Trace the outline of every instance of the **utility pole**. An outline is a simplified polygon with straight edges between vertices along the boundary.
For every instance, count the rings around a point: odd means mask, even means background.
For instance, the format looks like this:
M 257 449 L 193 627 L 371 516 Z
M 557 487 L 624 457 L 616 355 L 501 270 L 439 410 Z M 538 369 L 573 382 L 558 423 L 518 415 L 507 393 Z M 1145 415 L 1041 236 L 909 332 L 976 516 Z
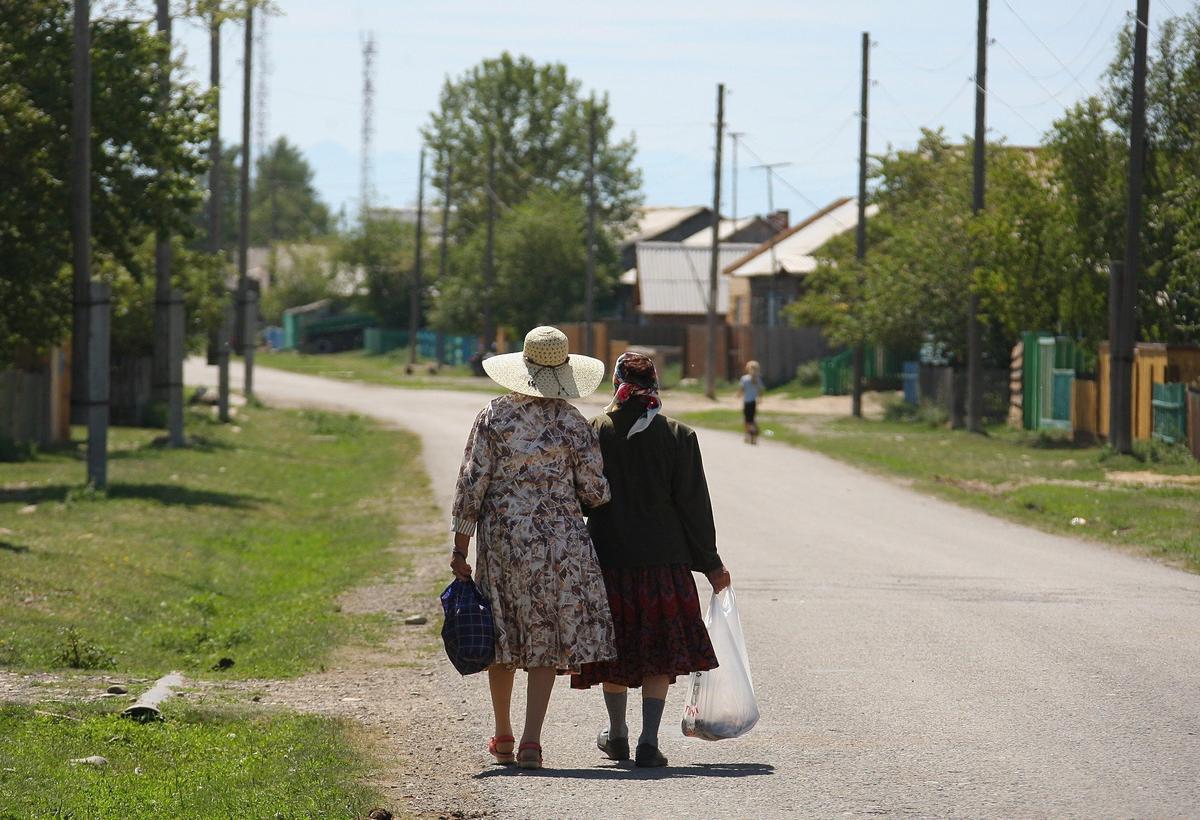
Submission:
M 419 174 L 417 208 L 416 239 L 413 275 L 411 283 L 409 329 L 410 364 L 415 366 L 418 358 L 418 342 L 417 337 L 419 330 L 421 306 L 423 246 L 423 233 L 424 211 L 423 199 L 425 167 L 425 149 L 422 145 L 419 156 Z
M 707 320 L 707 336 L 705 382 L 705 394 L 709 399 L 716 400 L 717 344 L 717 318 L 718 300 L 720 203 L 724 117 L 724 100 L 725 86 L 720 82 L 717 87 L 717 116 L 715 142 L 714 177 L 708 307 Z
M 729 131 L 728 135 L 731 141 L 731 175 L 732 189 L 731 193 L 732 203 L 732 219 L 736 227 L 738 216 L 738 173 L 739 169 L 738 162 L 738 142 L 741 137 L 745 136 L 746 132 L 733 131 Z
M 978 216 L 985 208 L 986 112 L 987 27 L 988 0 L 978 0 L 977 37 L 977 56 L 975 77 L 976 91 L 973 186 L 973 214 Z M 979 298 L 975 288 L 973 270 L 968 285 L 968 323 L 967 332 L 968 350 L 967 395 L 967 428 L 970 432 L 983 433 L 982 410 L 982 360 L 981 331 L 978 316 Z
M 1110 293 L 1110 413 L 1109 443 L 1118 453 L 1132 453 L 1132 369 L 1137 330 L 1137 282 L 1141 265 L 1141 238 L 1145 160 L 1146 98 L 1146 78 L 1149 0 L 1138 0 L 1135 27 L 1127 217 L 1124 264 L 1112 266 Z
M 449 216 L 451 207 L 452 165 L 452 158 L 449 150 L 444 149 L 446 162 L 443 197 L 441 233 L 439 265 L 439 282 L 445 283 L 447 274 L 448 252 Z M 439 329 L 437 339 L 437 362 L 439 366 L 443 363 L 445 355 L 444 344 L 444 334 Z
M 779 274 L 776 255 L 775 238 L 774 236 L 769 240 L 770 280 L 769 305 L 767 311 L 767 327 L 774 327 L 777 322 L 778 305 L 777 282 Z M 766 171 L 768 211 L 768 219 L 774 214 L 773 195 L 773 177 L 776 168 L 789 166 L 791 162 L 778 162 L 753 166 L 754 169 L 761 169 Z
M 71 398 L 71 420 L 77 424 L 87 423 L 88 404 L 88 319 L 91 296 L 90 126 L 91 122 L 90 7 L 90 0 L 74 0 L 72 71 L 71 173 L 70 180 L 72 257 L 73 269 L 73 312 Z
M 494 257 L 494 240 L 495 204 L 495 150 L 494 137 L 489 129 L 487 136 L 487 172 L 486 191 L 487 205 L 483 308 L 483 339 L 485 350 L 490 350 L 496 338 L 497 331 L 492 300 L 495 280 Z
M 595 230 L 597 203 L 597 197 L 595 177 L 595 167 L 597 135 L 595 98 L 593 93 L 588 103 L 588 142 L 587 191 L 588 204 L 586 234 L 585 334 L 584 353 L 589 356 L 594 356 L 594 331 L 595 269 Z
M 220 133 L 220 96 L 221 86 L 220 57 L 220 29 L 222 18 L 219 9 L 214 9 L 209 23 L 210 45 L 210 85 L 214 98 L 212 113 L 213 119 L 209 150 L 209 189 L 207 246 L 210 253 L 221 258 L 223 280 L 226 261 L 222 248 L 221 221 L 223 160 Z M 222 321 L 217 333 L 214 347 L 218 372 L 218 416 L 220 423 L 230 422 L 229 375 L 230 346 L 234 319 L 231 315 L 234 309 L 227 295 L 223 302 Z
M 363 42 L 362 107 L 360 162 L 360 206 L 364 232 L 366 229 L 372 193 L 373 164 L 372 147 L 374 132 L 374 64 L 376 52 L 374 32 L 367 33 Z
M 256 330 L 255 317 L 251 315 L 252 299 L 250 292 L 251 285 L 248 274 L 248 255 L 250 224 L 250 182 L 252 102 L 253 18 L 254 2 L 247 3 L 244 36 L 242 148 L 242 160 L 240 170 L 240 231 L 238 255 L 238 270 L 239 338 L 244 361 L 243 393 L 248 400 L 253 394 L 253 365 Z
M 858 275 L 861 281 L 866 254 L 866 195 L 868 130 L 869 76 L 869 61 L 870 41 L 869 32 L 862 32 L 862 69 L 860 111 L 859 167 L 858 184 L 856 236 L 856 259 L 859 269 Z M 857 418 L 862 418 L 862 406 L 865 350 L 864 343 L 861 339 L 853 348 L 852 357 L 852 415 Z
M 152 366 L 152 395 L 156 401 L 165 403 L 167 407 L 167 443 L 173 447 L 184 446 L 182 379 L 183 335 L 182 316 L 183 302 L 182 293 L 172 287 L 172 250 L 170 233 L 160 229 L 156 235 L 155 258 L 155 295 L 153 359 Z M 172 43 L 172 21 L 168 0 L 157 0 L 156 17 L 157 30 L 164 44 L 163 61 L 160 67 L 160 108 L 165 115 L 170 105 L 170 67 Z

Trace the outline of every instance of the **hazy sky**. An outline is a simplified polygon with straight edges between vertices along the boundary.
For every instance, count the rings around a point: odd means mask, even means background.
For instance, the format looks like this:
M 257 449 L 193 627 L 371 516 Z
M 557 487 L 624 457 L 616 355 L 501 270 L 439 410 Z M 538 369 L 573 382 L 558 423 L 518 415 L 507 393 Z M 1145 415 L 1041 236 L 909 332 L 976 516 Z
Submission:
M 794 221 L 835 197 L 855 192 L 861 31 L 868 30 L 875 45 L 871 52 L 870 150 L 912 145 L 921 126 L 943 126 L 955 137 L 972 132 L 976 3 L 972 0 L 754 0 L 748 3 L 659 0 L 588 2 L 532 0 L 510 3 L 452 0 L 419 3 L 396 0 L 277 0 L 284 13 L 267 21 L 268 135 L 288 137 L 302 148 L 316 168 L 319 191 L 335 208 L 357 202 L 361 106 L 361 40 L 368 29 L 377 37 L 375 183 L 382 204 L 414 203 L 420 126 L 435 105 L 442 80 L 504 50 L 565 64 L 586 89 L 609 93 L 619 133 L 635 133 L 647 204 L 678 205 L 710 203 L 715 86 L 727 84 L 727 126 L 747 134 L 739 158 L 739 214 L 766 210 L 766 179 L 750 150 L 767 162 L 791 162 L 775 186 L 776 207 L 790 208 Z M 1032 144 L 1067 105 L 1095 87 L 1113 52 L 1115 36 L 1135 0 L 991 0 L 988 129 L 1016 144 Z M 223 36 L 223 133 L 228 141 L 240 141 L 241 27 L 228 24 Z M 189 23 L 175 29 L 196 78 L 208 82 L 208 36 Z M 1152 9 L 1152 26 L 1173 10 L 1190 9 L 1189 0 L 1156 1 Z M 727 164 L 723 211 L 731 211 Z

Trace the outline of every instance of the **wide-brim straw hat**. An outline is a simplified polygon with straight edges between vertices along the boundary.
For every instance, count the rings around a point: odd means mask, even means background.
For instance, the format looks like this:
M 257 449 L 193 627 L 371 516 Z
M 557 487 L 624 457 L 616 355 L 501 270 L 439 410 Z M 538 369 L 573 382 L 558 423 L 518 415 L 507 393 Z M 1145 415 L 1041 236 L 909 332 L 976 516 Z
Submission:
M 556 328 L 544 326 L 533 329 L 526 335 L 522 352 L 498 355 L 485 359 L 482 363 L 483 369 L 496 383 L 514 392 L 535 397 L 566 399 L 584 397 L 593 393 L 604 379 L 605 365 L 601 360 L 569 352 L 569 345 L 566 335 Z

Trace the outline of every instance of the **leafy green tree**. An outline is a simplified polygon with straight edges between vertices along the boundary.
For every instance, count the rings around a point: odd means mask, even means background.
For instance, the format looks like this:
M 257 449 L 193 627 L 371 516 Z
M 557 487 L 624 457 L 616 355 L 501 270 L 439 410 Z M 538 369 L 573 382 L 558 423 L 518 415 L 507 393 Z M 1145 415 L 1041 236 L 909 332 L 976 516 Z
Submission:
M 282 314 L 286 309 L 337 296 L 337 265 L 334 250 L 328 242 L 323 244 L 278 248 L 275 252 L 274 268 L 270 289 L 264 294 L 261 310 L 267 325 L 279 325 L 282 321 Z
M 72 22 L 70 5 L 56 0 L 28 0 L 0 5 L 0 202 L 0 358 L 20 349 L 37 350 L 61 341 L 69 330 L 71 314 L 69 209 Z M 192 84 L 174 84 L 169 111 L 164 115 L 146 103 L 159 95 L 159 66 L 163 64 L 163 45 L 148 25 L 103 17 L 92 23 L 92 78 L 93 86 L 92 167 L 93 245 L 97 261 L 110 259 L 140 279 L 154 270 L 138 252 L 147 237 L 160 228 L 181 234 L 189 232 L 191 213 L 200 205 L 202 193 L 196 181 L 202 172 L 207 117 L 204 97 Z
M 366 291 L 365 307 L 387 327 L 406 327 L 410 309 L 410 298 L 415 260 L 415 225 L 392 218 L 376 216 L 363 221 L 355 228 L 343 236 L 337 258 L 340 264 L 361 272 Z
M 485 60 L 456 79 L 446 79 L 437 110 L 422 133 L 434 152 L 433 185 L 444 195 L 446 162 L 453 163 L 451 198 L 457 212 L 451 228 L 459 248 L 451 274 L 457 281 L 437 282 L 437 320 L 449 330 L 478 330 L 484 229 L 490 195 L 504 220 L 516 213 L 532 219 L 528 208 L 549 204 L 568 208 L 580 224 L 570 233 L 583 245 L 590 102 L 562 63 L 539 64 L 527 57 L 502 53 L 498 58 Z M 634 138 L 617 139 L 606 95 L 595 99 L 597 220 L 598 302 L 604 303 L 615 280 L 617 233 L 630 223 L 641 200 L 641 176 L 635 165 Z M 507 265 L 507 270 L 532 277 L 525 285 L 502 285 L 498 251 L 497 258 L 497 292 L 493 294 L 498 319 L 520 315 L 525 308 L 505 302 L 533 287 L 549 265 L 565 261 L 561 254 L 537 264 Z M 583 289 L 581 273 L 565 292 L 570 296 L 555 321 L 581 313 Z M 495 176 L 492 192 L 487 189 L 489 144 L 494 144 Z M 564 221 L 547 213 L 547 220 L 566 236 Z
M 330 217 L 328 207 L 320 201 L 313 183 L 314 171 L 298 148 L 280 136 L 256 161 L 254 182 L 251 195 L 251 240 L 256 246 L 282 241 L 286 242 L 316 238 L 330 233 Z
M 505 211 L 497 223 L 495 242 L 496 285 L 493 294 L 499 324 L 520 335 L 535 325 L 581 320 L 586 263 L 583 204 L 569 193 L 540 188 L 529 195 L 520 205 Z M 440 292 L 431 317 L 436 327 L 473 331 L 480 330 L 479 295 L 483 290 L 484 237 L 477 232 L 459 249 L 454 258 L 454 276 L 439 284 Z M 611 288 L 612 280 L 600 279 L 597 290 Z M 613 265 L 598 265 L 598 271 L 610 271 Z

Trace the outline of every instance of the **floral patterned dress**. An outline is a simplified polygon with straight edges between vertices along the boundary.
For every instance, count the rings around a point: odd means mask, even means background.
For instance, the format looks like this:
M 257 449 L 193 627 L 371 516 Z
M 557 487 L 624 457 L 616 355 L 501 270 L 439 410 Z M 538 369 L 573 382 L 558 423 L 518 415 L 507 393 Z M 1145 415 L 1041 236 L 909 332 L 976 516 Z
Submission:
M 496 662 L 515 668 L 553 667 L 563 673 L 577 671 L 582 664 L 616 658 L 614 631 L 603 577 L 581 510 L 606 504 L 611 498 L 596 434 L 574 406 L 562 400 L 531 397 L 514 393 L 495 399 L 478 414 L 467 442 L 453 506 L 454 531 L 478 535 L 474 579 L 492 607 L 496 639 Z

